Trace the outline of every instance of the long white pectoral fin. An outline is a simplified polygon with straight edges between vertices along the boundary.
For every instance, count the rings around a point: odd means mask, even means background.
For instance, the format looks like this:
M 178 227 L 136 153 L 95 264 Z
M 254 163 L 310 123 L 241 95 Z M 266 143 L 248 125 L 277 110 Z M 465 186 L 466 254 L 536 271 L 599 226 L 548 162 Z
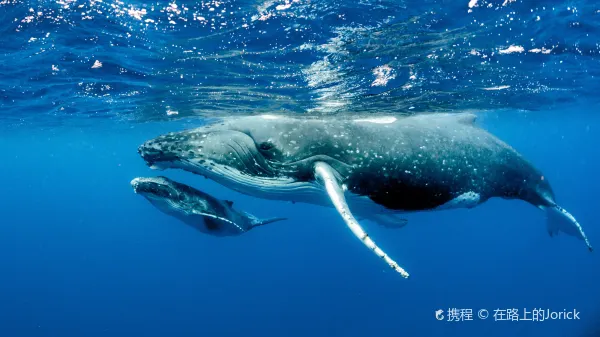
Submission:
M 376 245 L 353 216 L 347 204 L 342 187 L 341 187 L 335 172 L 331 166 L 323 162 L 316 162 L 314 168 L 315 176 L 324 186 L 334 206 L 354 235 L 362 241 L 364 245 L 371 249 L 376 255 L 380 257 L 391 267 L 407 279 L 409 274 Z
M 584 241 L 591 252 L 593 249 L 581 226 L 578 222 L 568 211 L 557 205 L 553 206 L 542 207 L 546 211 L 547 221 L 547 227 L 548 233 L 553 236 L 559 233 L 557 232 L 562 232 L 568 235 L 576 237 Z

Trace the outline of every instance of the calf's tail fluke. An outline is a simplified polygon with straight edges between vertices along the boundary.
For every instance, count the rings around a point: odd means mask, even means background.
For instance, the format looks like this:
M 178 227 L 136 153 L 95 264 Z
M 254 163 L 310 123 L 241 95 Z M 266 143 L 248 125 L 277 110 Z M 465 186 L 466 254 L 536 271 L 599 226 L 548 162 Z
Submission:
M 276 217 L 274 218 L 262 219 L 254 218 L 252 222 L 252 226 L 253 228 L 259 226 L 265 225 L 271 223 L 286 220 L 288 220 L 288 218 L 280 217 Z
M 593 251 L 593 248 L 590 243 L 581 226 L 578 222 L 568 211 L 557 205 L 543 207 L 546 213 L 548 233 L 552 236 L 557 235 L 560 231 L 568 235 L 576 237 L 585 241 L 589 251 Z

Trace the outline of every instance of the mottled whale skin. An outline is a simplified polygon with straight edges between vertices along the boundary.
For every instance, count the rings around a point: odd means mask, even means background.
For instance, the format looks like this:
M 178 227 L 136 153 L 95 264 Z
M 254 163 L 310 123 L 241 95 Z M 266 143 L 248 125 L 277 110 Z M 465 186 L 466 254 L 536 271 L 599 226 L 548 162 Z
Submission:
M 287 117 L 257 116 L 243 117 L 191 130 L 167 134 L 146 142 L 139 148 L 139 152 L 149 165 L 159 168 L 177 167 L 208 176 L 224 167 L 241 172 L 241 177 L 233 177 L 231 182 L 215 177 L 219 181 L 239 191 L 260 196 L 262 186 L 250 186 L 258 191 L 248 192 L 244 185 L 244 176 L 258 181 L 263 180 L 267 189 L 280 178 L 281 184 L 302 182 L 309 183 L 315 180 L 312 167 L 315 161 L 323 161 L 334 168 L 349 192 L 367 198 L 389 210 L 416 211 L 435 209 L 466 193 L 473 192 L 479 195 L 478 204 L 492 197 L 519 198 L 536 205 L 550 205 L 554 197 L 551 187 L 542 174 L 512 148 L 484 130 L 472 125 L 472 116 L 428 115 L 395 119 L 388 118 L 388 123 L 365 120 L 340 120 L 332 118 L 304 119 Z M 330 205 L 327 200 L 297 200 L 294 194 L 274 193 L 273 198 Z
M 166 134 L 147 141 L 138 148 L 139 153 L 150 167 L 159 169 L 178 168 L 202 175 L 239 192 L 262 198 L 303 202 L 335 207 L 342 216 L 345 211 L 351 216 L 344 219 L 349 227 L 359 226 L 354 217 L 380 221 L 382 216 L 392 223 L 395 214 L 403 212 L 434 210 L 458 207 L 473 207 L 491 198 L 521 199 L 547 212 L 548 218 L 548 232 L 553 235 L 561 231 L 584 240 L 591 251 L 591 246 L 577 221 L 567 212 L 556 204 L 551 186 L 542 173 L 514 149 L 490 133 L 474 124 L 475 116 L 470 114 L 426 114 L 407 117 L 390 117 L 346 119 L 338 117 L 310 118 L 266 115 L 229 118 L 195 129 Z
M 165 177 L 160 176 L 156 177 L 139 177 L 132 180 L 131 184 L 135 192 L 143 196 L 161 211 L 182 221 L 203 233 L 215 236 L 238 236 L 258 226 L 282 220 L 285 218 L 259 219 L 248 213 L 239 211 L 233 208 L 233 202 L 226 200 L 220 200 L 208 194 Z

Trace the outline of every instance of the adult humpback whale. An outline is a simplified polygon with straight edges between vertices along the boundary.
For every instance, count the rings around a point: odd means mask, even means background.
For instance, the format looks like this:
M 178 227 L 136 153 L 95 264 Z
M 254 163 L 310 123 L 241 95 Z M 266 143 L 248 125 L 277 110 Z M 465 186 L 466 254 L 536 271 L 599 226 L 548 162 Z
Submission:
M 364 218 L 391 223 L 398 212 L 432 210 L 457 207 L 473 207 L 493 197 L 523 200 L 545 211 L 547 215 L 547 230 L 551 236 L 561 232 L 583 239 L 591 252 L 591 246 L 581 227 L 573 216 L 556 204 L 552 189 L 542 174 L 512 148 L 483 129 L 474 125 L 475 116 L 468 114 L 429 114 L 406 117 L 365 118 L 352 120 L 333 117 L 313 118 L 301 118 L 267 115 L 224 119 L 220 122 L 190 130 L 166 134 L 145 142 L 137 150 L 149 166 L 156 169 L 178 168 L 202 175 L 236 191 L 257 197 L 334 206 L 355 235 L 394 269 L 407 278 L 409 274 L 382 251 L 368 236 L 356 219 Z
M 247 232 L 253 228 L 277 221 L 286 220 L 282 218 L 259 219 L 248 213 L 239 211 L 233 208 L 233 202 L 226 200 L 220 200 L 208 194 L 183 184 L 174 181 L 162 176 L 156 177 L 142 177 L 134 178 L 131 182 L 134 192 L 143 196 L 152 204 L 164 213 L 171 215 L 203 233 L 215 236 L 237 236 Z

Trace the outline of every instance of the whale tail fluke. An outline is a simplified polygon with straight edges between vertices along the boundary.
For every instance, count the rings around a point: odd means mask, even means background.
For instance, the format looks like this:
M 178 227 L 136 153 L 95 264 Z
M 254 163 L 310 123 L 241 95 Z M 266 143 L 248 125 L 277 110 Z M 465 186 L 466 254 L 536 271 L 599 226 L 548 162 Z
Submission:
M 547 229 L 550 236 L 554 236 L 561 232 L 571 236 L 577 237 L 585 242 L 589 251 L 593 251 L 593 249 L 579 222 L 567 211 L 558 205 L 543 207 L 544 211 L 545 209 L 547 220 Z

